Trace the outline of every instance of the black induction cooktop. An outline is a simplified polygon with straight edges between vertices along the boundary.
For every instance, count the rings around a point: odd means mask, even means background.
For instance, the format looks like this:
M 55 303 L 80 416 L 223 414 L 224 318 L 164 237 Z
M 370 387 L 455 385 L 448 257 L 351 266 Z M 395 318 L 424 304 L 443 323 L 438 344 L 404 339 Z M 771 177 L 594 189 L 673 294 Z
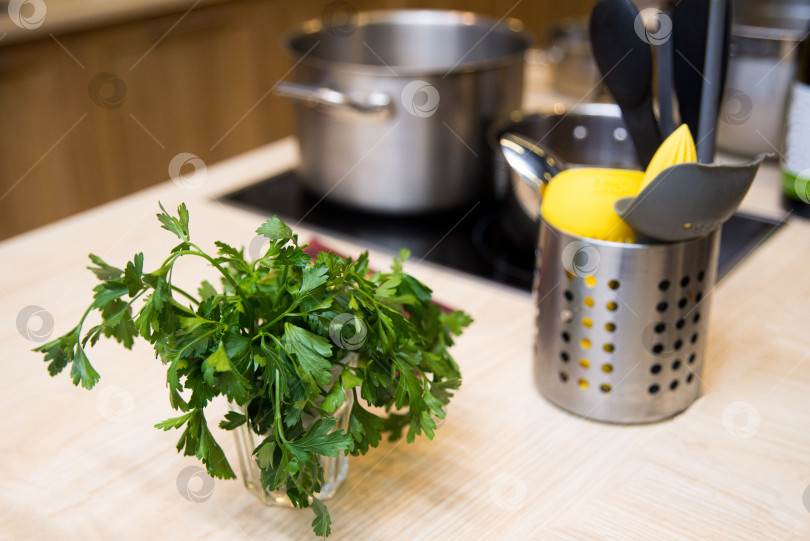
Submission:
M 410 250 L 414 261 L 424 260 L 526 291 L 531 290 L 535 258 L 533 253 L 514 245 L 501 227 L 501 211 L 493 200 L 480 200 L 463 207 L 441 213 L 406 216 L 395 216 L 366 212 L 324 200 L 303 190 L 294 171 L 288 171 L 225 196 L 223 200 L 253 209 L 269 216 L 278 215 L 290 225 L 302 224 L 312 229 L 348 237 L 358 244 L 397 253 L 402 246 Z M 744 214 L 737 214 L 723 225 L 719 258 L 718 281 L 727 274 L 780 226 L 779 222 Z

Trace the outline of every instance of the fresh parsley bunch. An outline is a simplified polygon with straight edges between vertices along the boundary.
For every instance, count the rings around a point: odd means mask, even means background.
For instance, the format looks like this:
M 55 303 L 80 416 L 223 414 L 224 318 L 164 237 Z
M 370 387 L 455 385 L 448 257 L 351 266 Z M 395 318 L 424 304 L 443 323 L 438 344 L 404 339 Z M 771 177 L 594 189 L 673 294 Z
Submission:
M 93 266 L 88 267 L 99 279 L 92 302 L 72 331 L 34 350 L 43 354 L 51 377 L 69 366 L 73 383 L 91 389 L 99 379 L 85 352 L 105 336 L 130 349 L 137 335 L 149 341 L 166 368 L 170 406 L 182 414 L 154 425 L 162 430 L 183 429 L 176 449 L 199 458 L 213 477 L 228 479 L 236 476 L 208 427 L 204 408 L 220 395 L 241 408 L 228 412 L 219 426 L 231 431 L 245 424 L 263 438 L 253 453 L 261 472 L 261 483 L 266 490 L 284 490 L 295 506 L 314 509 L 313 531 L 324 538 L 330 534 L 331 520 L 325 505 L 315 497 L 324 482 L 319 456 L 336 457 L 341 450 L 358 456 L 377 446 L 385 432 L 394 441 L 406 430 L 409 444 L 421 431 L 432 439 L 436 423 L 462 378 L 448 348 L 472 319 L 462 311 L 446 313 L 431 301 L 431 290 L 403 271 L 402 264 L 409 254 L 403 250 L 389 273 L 371 272 L 365 252 L 354 262 L 323 251 L 313 260 L 304 252 L 291 228 L 274 216 L 256 230 L 269 240 L 269 247 L 260 259 L 249 263 L 242 251 L 218 241 L 216 255 L 208 254 L 190 240 L 188 211 L 182 203 L 175 218 L 163 209 L 157 216 L 163 227 L 181 240 L 156 270 L 145 273 L 143 253 L 139 253 L 121 270 L 90 254 Z M 202 257 L 222 275 L 221 292 L 205 280 L 194 295 L 173 284 L 173 265 L 183 257 Z M 349 351 L 336 346 L 336 321 L 356 337 L 361 330 L 366 333 L 363 341 L 349 341 L 357 362 L 345 362 Z M 334 412 L 344 403 L 348 392 L 354 396 L 347 433 L 335 427 Z M 86 318 L 94 310 L 102 321 L 82 334 Z M 388 414 L 381 418 L 362 404 L 383 407 Z

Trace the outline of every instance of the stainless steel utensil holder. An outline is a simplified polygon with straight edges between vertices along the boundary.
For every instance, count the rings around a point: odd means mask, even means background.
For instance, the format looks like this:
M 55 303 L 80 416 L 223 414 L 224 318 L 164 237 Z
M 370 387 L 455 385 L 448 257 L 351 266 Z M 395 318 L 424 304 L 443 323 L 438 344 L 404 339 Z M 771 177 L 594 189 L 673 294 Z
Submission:
M 711 291 L 715 281 L 720 231 L 697 239 L 671 244 L 625 244 L 593 240 L 566 233 L 541 220 L 534 293 L 537 309 L 537 331 L 535 354 L 535 379 L 540 392 L 554 404 L 574 414 L 595 420 L 616 423 L 644 423 L 668 418 L 686 409 L 699 396 L 699 382 L 704 353 Z

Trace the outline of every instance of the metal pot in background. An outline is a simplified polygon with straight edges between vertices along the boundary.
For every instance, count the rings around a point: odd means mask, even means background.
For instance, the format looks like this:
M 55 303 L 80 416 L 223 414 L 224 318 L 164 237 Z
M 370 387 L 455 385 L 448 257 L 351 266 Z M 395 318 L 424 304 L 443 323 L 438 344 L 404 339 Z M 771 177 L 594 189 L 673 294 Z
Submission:
M 761 0 L 734 0 L 732 7 L 733 22 L 728 72 L 718 127 L 718 146 L 724 150 L 750 156 L 765 152 L 771 153 L 781 149 L 787 100 L 796 69 L 797 45 L 805 34 L 810 20 L 810 4 L 805 0 L 777 0 L 765 2 Z
M 469 203 L 481 195 L 492 168 L 486 140 L 488 126 L 522 105 L 524 53 L 532 42 L 517 20 L 498 21 L 467 12 L 406 10 L 357 13 L 337 27 L 318 20 L 308 22 L 285 41 L 295 61 L 292 77 L 297 83 L 280 83 L 276 93 L 294 100 L 301 157 L 299 173 L 306 189 L 334 201 L 376 212 L 400 214 L 443 210 Z
M 604 103 L 588 103 L 566 109 L 560 105 L 548 110 L 531 114 L 514 113 L 510 122 L 497 125 L 490 132 L 489 141 L 495 161 L 495 185 L 496 195 L 504 207 L 503 228 L 518 247 L 534 251 L 538 234 L 541 198 L 539 193 L 519 178 L 512 170 L 504 158 L 499 145 L 500 136 L 508 131 L 520 134 L 556 155 L 570 167 L 595 166 L 634 169 L 639 168 L 634 147 L 621 116 L 621 111 L 617 105 Z
M 548 65 L 551 78 L 551 88 L 557 92 L 586 101 L 600 101 L 610 99 L 609 91 L 601 82 L 601 75 L 593 57 L 588 30 L 588 19 L 565 19 L 550 28 L 548 34 L 550 46 L 546 49 L 532 51 L 530 58 L 537 63 Z

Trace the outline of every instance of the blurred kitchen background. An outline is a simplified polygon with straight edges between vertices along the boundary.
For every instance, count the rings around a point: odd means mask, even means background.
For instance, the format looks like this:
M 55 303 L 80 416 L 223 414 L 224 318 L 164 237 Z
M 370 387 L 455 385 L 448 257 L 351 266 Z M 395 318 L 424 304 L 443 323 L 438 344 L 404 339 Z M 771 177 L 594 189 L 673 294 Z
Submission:
M 0 180 L 0 238 L 5 238 L 168 179 L 168 163 L 179 152 L 193 153 L 209 165 L 293 133 L 291 103 L 268 92 L 292 65 L 281 46 L 282 36 L 308 19 L 328 16 L 343 17 L 355 10 L 394 8 L 426 8 L 459 9 L 521 19 L 542 45 L 547 42 L 548 28 L 566 17 L 587 16 L 595 0 L 421 0 L 366 1 L 280 0 L 32 0 L 0 3 Z M 15 24 L 9 12 L 19 16 Z
M 292 134 L 292 104 L 270 92 L 293 64 L 282 48 L 282 36 L 308 19 L 326 17 L 336 25 L 356 11 L 390 8 L 427 8 L 468 10 L 492 16 L 520 18 L 536 40 L 536 48 L 528 57 L 530 63 L 547 66 L 561 50 L 548 51 L 556 27 L 587 16 L 596 0 L 380 0 L 295 0 L 0 0 L 0 239 L 11 236 L 168 179 L 169 162 L 180 153 L 191 153 L 209 165 Z M 735 28 L 777 27 L 777 32 L 747 36 L 742 49 L 752 59 L 744 64 L 732 60 L 728 78 L 737 88 L 764 72 L 781 90 L 760 86 L 739 95 L 768 103 L 767 110 L 740 100 L 728 102 L 737 109 L 721 110 L 721 149 L 724 129 L 733 128 L 739 115 L 760 115 L 779 135 L 787 88 L 794 75 L 791 58 L 807 16 L 808 0 L 734 0 L 734 12 L 749 19 L 735 22 Z M 589 72 L 577 63 L 577 47 L 582 47 L 585 34 L 568 42 L 569 64 L 558 73 L 552 89 L 573 96 L 593 86 L 594 69 Z M 778 28 L 790 20 L 799 21 L 787 36 Z M 776 19 L 762 21 L 762 6 L 776 13 Z M 653 0 L 636 0 L 640 9 L 658 4 Z M 747 124 L 743 135 L 754 133 Z

